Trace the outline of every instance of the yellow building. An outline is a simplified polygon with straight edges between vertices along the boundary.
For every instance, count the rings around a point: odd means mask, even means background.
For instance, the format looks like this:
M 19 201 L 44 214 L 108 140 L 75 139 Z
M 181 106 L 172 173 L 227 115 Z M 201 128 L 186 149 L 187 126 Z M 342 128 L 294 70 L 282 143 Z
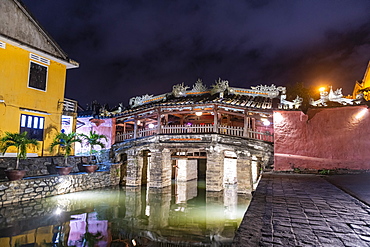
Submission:
M 358 94 L 360 90 L 364 90 L 363 92 L 365 100 L 370 100 L 370 62 L 369 62 L 366 70 L 364 76 L 363 80 L 359 81 L 356 81 L 353 93 L 353 98 L 355 98 L 357 94 Z
M 66 69 L 78 68 L 79 64 L 71 59 L 67 55 L 30 14 L 23 4 L 16 0 L 0 0 L 0 7 L 0 128 L 0 136 L 3 136 L 4 132 L 20 132 L 27 131 L 31 137 L 40 141 L 40 149 L 33 151 L 29 149 L 29 155 L 36 154 L 40 156 L 49 154 L 49 147 L 56 133 L 61 132 L 62 116 L 67 114 L 63 110 L 76 108 L 77 102 L 64 99 L 66 75 Z M 12 156 L 16 149 L 9 149 L 6 155 Z

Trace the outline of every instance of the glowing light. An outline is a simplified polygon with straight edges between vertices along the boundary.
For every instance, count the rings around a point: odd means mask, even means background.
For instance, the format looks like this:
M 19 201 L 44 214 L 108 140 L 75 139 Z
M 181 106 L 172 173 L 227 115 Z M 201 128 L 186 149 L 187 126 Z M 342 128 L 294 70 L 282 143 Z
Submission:
M 326 87 L 320 87 L 319 90 L 321 92 L 325 91 L 326 89 Z
M 57 215 L 59 215 L 64 211 L 60 208 L 57 208 L 54 213 Z
M 196 116 L 202 116 L 202 112 L 196 112 L 196 114 L 195 112 Z
M 265 118 L 263 118 L 261 119 L 264 126 L 269 126 L 271 124 L 269 120 Z
M 188 121 L 187 125 L 190 126 L 193 124 L 189 122 Z
M 151 123 L 147 126 L 151 129 L 154 128 L 154 124 Z
M 359 120 L 363 118 L 367 112 L 367 111 L 366 107 L 365 109 L 363 109 L 356 114 L 355 117 L 358 121 Z
M 280 112 L 274 112 L 273 118 L 274 116 L 274 122 L 279 123 L 283 121 L 284 119 L 284 118 Z
M 132 239 L 132 242 L 133 246 L 136 246 L 137 244 L 135 240 L 136 239 Z

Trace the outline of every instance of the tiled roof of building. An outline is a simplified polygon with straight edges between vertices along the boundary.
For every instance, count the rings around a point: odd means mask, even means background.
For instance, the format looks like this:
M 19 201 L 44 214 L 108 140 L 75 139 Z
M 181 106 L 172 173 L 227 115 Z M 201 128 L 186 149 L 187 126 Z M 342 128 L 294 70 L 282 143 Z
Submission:
M 208 89 L 199 82 L 198 81 L 191 91 L 186 89 L 189 88 L 182 85 L 184 84 L 175 85 L 173 91 L 169 93 L 155 96 L 151 95 L 147 95 L 131 98 L 129 107 L 125 107 L 120 106 L 119 109 L 112 111 L 107 111 L 104 107 L 100 107 L 98 112 L 94 113 L 100 117 L 115 117 L 133 113 L 156 107 L 165 107 L 188 106 L 212 104 L 216 104 L 226 106 L 230 106 L 241 109 L 248 109 L 271 110 L 275 108 L 278 108 L 281 101 L 281 94 L 285 94 L 285 87 L 265 86 L 258 86 L 251 89 L 233 88 L 228 86 L 228 82 L 219 80 L 212 90 Z M 90 114 L 85 111 L 80 113 L 79 116 Z

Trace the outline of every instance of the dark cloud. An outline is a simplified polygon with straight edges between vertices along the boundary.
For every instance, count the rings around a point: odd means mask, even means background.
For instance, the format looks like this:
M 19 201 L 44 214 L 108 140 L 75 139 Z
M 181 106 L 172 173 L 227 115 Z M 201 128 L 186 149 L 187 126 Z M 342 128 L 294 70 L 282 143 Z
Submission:
M 77 99 L 83 105 L 95 99 L 102 103 L 108 103 L 112 106 L 122 101 L 126 106 L 130 97 L 146 94 L 159 94 L 171 91 L 172 85 L 183 82 L 190 86 L 200 77 L 209 86 L 220 77 L 229 80 L 232 86 L 248 87 L 252 85 L 267 84 L 286 85 L 290 83 L 303 82 L 308 85 L 318 85 L 323 83 L 337 87 L 342 87 L 345 94 L 351 93 L 355 80 L 361 80 L 370 57 L 370 2 L 366 0 L 351 1 L 311 0 L 270 1 L 266 0 L 244 1 L 240 0 L 226 1 L 208 1 L 204 0 L 182 1 L 163 0 L 157 1 L 142 1 L 138 0 L 126 1 L 104 1 L 100 0 L 86 1 L 66 0 L 62 1 L 32 0 L 23 1 L 39 21 L 69 55 L 80 63 L 80 69 L 68 71 L 66 97 Z

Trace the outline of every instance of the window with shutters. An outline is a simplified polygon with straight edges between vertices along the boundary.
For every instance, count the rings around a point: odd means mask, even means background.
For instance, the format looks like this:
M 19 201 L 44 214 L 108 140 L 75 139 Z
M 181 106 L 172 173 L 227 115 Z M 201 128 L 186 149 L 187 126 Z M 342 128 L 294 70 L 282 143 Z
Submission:
M 29 82 L 28 86 L 31 88 L 34 88 L 39 90 L 46 91 L 47 75 L 48 67 L 32 61 L 30 63 Z
M 44 127 L 44 117 L 34 116 L 33 115 L 21 114 L 20 131 L 20 133 L 27 131 L 29 139 L 30 137 L 39 141 L 43 141 Z

